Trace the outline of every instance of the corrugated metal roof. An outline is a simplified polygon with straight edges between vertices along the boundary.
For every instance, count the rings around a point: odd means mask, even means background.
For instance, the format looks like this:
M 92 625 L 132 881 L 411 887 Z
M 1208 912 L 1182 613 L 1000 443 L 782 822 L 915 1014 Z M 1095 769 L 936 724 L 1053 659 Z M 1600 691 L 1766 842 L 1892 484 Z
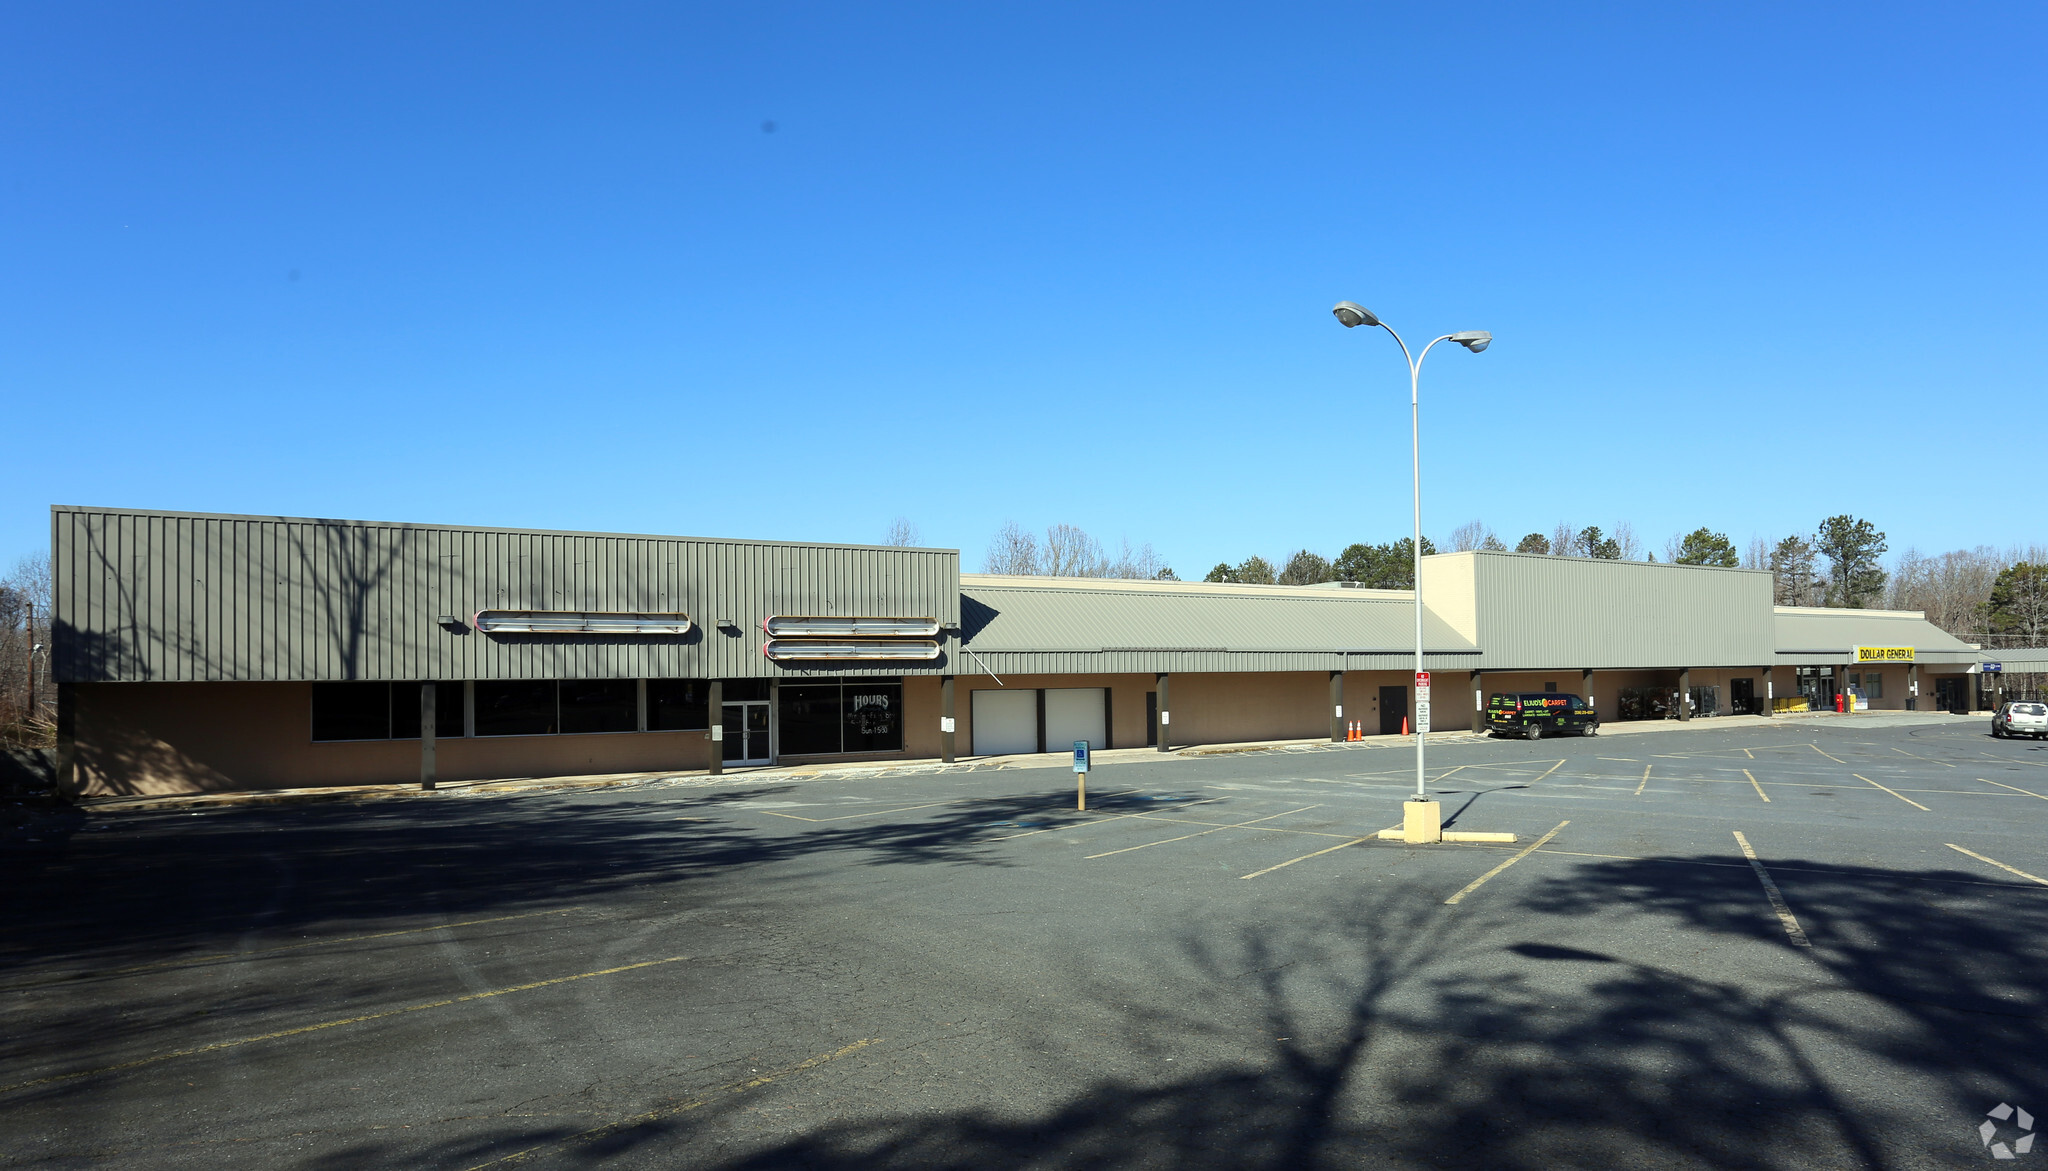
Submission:
M 1405 591 L 1331 591 L 1221 584 L 1030 578 L 962 575 L 962 616 L 965 669 L 984 663 L 990 670 L 1022 673 L 1394 669 L 1413 666 L 1413 595 Z M 1477 649 L 1434 615 L 1425 612 L 1426 663 L 1448 669 L 1468 667 Z
M 333 520 L 57 507 L 52 509 L 56 675 L 66 682 L 395 679 L 700 678 L 942 672 L 948 661 L 782 667 L 763 658 L 758 623 L 772 614 L 855 614 L 920 616 L 958 622 L 958 559 L 956 551 L 502 529 Z M 696 624 L 685 637 L 490 635 L 437 623 L 442 614 L 464 620 L 484 608 L 595 611 L 682 611 Z
M 1931 623 L 1920 612 L 1775 606 L 1776 661 L 1799 664 L 1829 664 L 1847 662 L 1855 646 L 1914 646 L 1917 661 L 1950 664 L 1996 659 L 1995 652 L 1982 652 Z

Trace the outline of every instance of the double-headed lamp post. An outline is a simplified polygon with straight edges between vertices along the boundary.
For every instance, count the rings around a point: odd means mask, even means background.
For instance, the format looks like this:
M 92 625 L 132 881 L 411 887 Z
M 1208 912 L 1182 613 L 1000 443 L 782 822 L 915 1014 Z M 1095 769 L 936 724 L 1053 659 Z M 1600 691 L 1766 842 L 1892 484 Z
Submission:
M 1419 370 L 1430 349 L 1440 341 L 1450 340 L 1476 354 L 1484 351 L 1491 342 L 1491 333 L 1484 331 L 1464 331 L 1435 338 L 1417 354 L 1412 354 L 1398 333 L 1361 305 L 1350 301 L 1340 301 L 1333 309 L 1333 314 L 1344 327 L 1375 326 L 1385 329 L 1400 347 L 1411 373 L 1411 432 L 1414 496 L 1413 581 L 1415 643 L 1415 671 L 1419 679 L 1424 667 L 1421 549 L 1419 452 Z M 1419 710 L 1413 726 L 1415 740 L 1416 800 L 1425 799 L 1424 752 L 1425 731 Z

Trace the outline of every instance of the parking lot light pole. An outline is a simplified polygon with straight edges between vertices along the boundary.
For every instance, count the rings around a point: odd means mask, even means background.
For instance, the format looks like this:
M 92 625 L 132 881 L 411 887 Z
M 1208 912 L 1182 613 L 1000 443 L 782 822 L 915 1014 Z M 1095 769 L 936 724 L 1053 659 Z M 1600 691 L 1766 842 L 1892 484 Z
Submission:
M 1435 338 L 1417 354 L 1412 354 L 1399 334 L 1370 311 L 1355 302 L 1341 300 L 1332 310 L 1339 322 L 1347 328 L 1365 325 L 1385 329 L 1399 345 L 1411 374 L 1411 436 L 1413 483 L 1414 529 L 1412 550 L 1415 641 L 1415 670 L 1418 681 L 1424 669 L 1423 616 L 1420 564 L 1422 555 L 1421 548 L 1419 450 L 1419 370 L 1430 349 L 1441 341 L 1450 340 L 1477 354 L 1490 346 L 1491 334 L 1485 331 L 1464 331 Z M 1425 732 L 1418 707 L 1412 727 L 1415 738 L 1416 800 L 1426 800 L 1424 768 Z

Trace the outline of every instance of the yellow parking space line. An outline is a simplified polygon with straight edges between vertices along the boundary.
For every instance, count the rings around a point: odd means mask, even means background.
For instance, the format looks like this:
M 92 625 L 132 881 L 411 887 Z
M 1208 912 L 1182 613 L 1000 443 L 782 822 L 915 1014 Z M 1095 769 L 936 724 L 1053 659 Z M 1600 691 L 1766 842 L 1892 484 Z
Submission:
M 103 971 L 86 971 L 0 986 L 0 991 L 15 991 L 95 977 L 112 977 L 184 966 L 192 966 L 226 960 L 246 959 L 324 946 L 370 941 L 414 934 L 551 915 L 567 914 L 581 909 L 573 907 L 441 924 L 431 926 L 311 941 L 275 947 L 189 957 Z
M 1768 803 L 1770 799 L 1749 769 L 1742 769 L 1744 774 L 1749 780 L 1758 795 L 1763 801 Z
M 2017 764 L 2048 769 L 2048 763 L 2005 757 L 1986 752 L 1979 755 L 2010 764 Z
M 1649 778 L 1653 765 L 1646 765 L 1643 775 L 1635 791 L 1634 795 L 1638 796 L 1642 794 Z
M 1931 811 L 1929 808 L 1907 797 L 1892 789 L 1859 774 L 1852 773 L 1852 776 L 1888 793 L 1901 800 L 1923 811 Z
M 1817 744 L 1808 745 L 1818 753 L 1837 763 L 1846 765 L 1847 762 L 1826 752 L 1818 748 Z
M 1365 842 L 1373 840 L 1377 835 L 1361 837 L 1303 855 L 1263 869 L 1241 876 L 1241 879 L 1253 879 L 1303 861 Z
M 1982 782 L 1995 785 L 2039 799 L 2048 800 L 2048 796 L 2044 796 L 2018 787 L 1980 777 L 1976 779 Z
M 1099 818 L 1083 818 L 1064 825 L 1032 830 L 1021 833 L 984 839 L 988 841 L 1012 840 L 1039 834 L 1084 828 L 1130 818 L 1141 818 L 1149 816 L 1149 810 Z M 1229 798 L 1217 797 L 1188 802 L 1174 808 L 1185 808 L 1223 801 Z
M 1446 905 L 1456 905 L 1491 879 L 1540 848 L 1556 836 L 1570 821 L 1565 820 L 1524 849 L 1486 873 L 1446 900 Z
M 1741 831 L 1733 831 L 1734 836 L 1754 872 L 1759 879 L 1776 914 L 1794 946 L 1811 949 L 1812 944 L 1784 898 L 1779 888 Z
M 480 1000 L 681 961 L 689 957 L 676 956 L 539 981 L 371 1013 L 173 1051 L 97 1068 L 37 1078 L 0 1087 L 0 1093 L 133 1069 L 185 1057 L 197 1056 L 266 1041 L 282 1039 Z
M 1565 759 L 1560 759 L 1543 773 L 1534 779 L 1531 783 L 1538 783 L 1545 779 L 1554 773 L 1565 763 Z
M 1899 749 L 1892 747 L 1892 751 L 1917 759 L 1933 763 L 1941 764 L 1944 767 L 1954 768 L 1958 766 L 1947 762 L 1943 762 Z
M 704 1107 L 720 1094 L 739 1094 L 815 1068 L 879 1042 L 881 1038 L 869 1038 L 772 1072 L 729 1083 L 699 1096 L 658 1110 L 642 1113 L 472 1166 L 466 1171 L 476 1171 L 523 1162 L 544 1151 L 554 1150 L 575 1143 L 587 1142 Z
M 1952 843 L 1943 843 L 1950 848 L 1983 862 L 2044 886 L 2048 886 L 2048 880 L 2029 873 Z
M 1244 828 L 1253 826 L 1259 823 L 1320 807 L 1320 803 L 1295 809 L 1241 823 L 1222 825 L 1200 832 L 1086 856 L 1090 860 L 1190 839 L 1215 833 L 1230 828 Z

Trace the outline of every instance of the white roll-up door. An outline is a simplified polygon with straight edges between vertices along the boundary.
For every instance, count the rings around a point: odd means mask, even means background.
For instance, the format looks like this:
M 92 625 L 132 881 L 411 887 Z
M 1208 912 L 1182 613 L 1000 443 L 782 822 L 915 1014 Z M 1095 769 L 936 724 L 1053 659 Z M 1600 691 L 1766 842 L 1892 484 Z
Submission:
M 1038 752 L 1038 728 L 1037 691 L 1033 689 L 978 689 L 971 693 L 973 753 L 977 755 L 1001 755 Z
M 1107 747 L 1105 688 L 1076 688 L 1072 689 L 1049 689 L 1045 690 L 1046 746 L 1049 751 L 1069 751 L 1074 741 L 1087 740 L 1094 749 Z

